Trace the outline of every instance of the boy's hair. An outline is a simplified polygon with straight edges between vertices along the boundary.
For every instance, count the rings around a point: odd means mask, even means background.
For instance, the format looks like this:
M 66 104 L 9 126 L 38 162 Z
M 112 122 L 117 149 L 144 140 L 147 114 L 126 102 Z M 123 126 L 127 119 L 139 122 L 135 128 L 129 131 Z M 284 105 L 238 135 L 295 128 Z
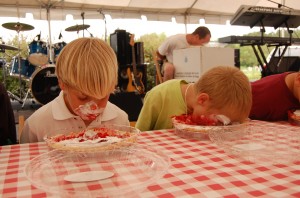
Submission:
M 250 81 L 244 73 L 237 68 L 230 66 L 217 66 L 205 72 L 199 79 L 195 84 L 195 91 L 197 94 L 202 93 L 206 93 L 209 95 L 211 103 L 212 104 L 210 108 L 223 109 L 230 109 L 229 115 L 231 113 L 235 117 L 240 117 L 241 120 L 248 118 L 251 109 L 252 103 L 252 97 Z
M 211 37 L 211 33 L 210 31 L 207 27 L 203 26 L 199 26 L 201 27 L 196 28 L 192 34 L 194 35 L 198 35 L 200 39 L 202 39 L 206 37 L 206 35 L 210 35 Z
M 58 57 L 56 65 L 56 73 L 59 79 L 65 84 L 81 92 L 86 95 L 99 99 L 105 97 L 112 92 L 115 87 L 117 83 L 118 71 L 118 66 L 116 56 L 114 52 L 110 46 L 105 42 L 99 39 L 95 38 L 80 38 L 71 42 L 65 46 Z

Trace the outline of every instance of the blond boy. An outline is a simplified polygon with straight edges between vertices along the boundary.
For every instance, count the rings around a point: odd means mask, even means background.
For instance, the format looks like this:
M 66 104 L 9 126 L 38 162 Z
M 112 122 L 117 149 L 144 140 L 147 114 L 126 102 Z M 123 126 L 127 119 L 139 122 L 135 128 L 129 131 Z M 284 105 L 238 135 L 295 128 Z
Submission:
M 155 87 L 147 93 L 144 101 L 144 105 L 139 116 L 136 127 L 143 131 L 172 128 L 171 116 L 178 115 L 188 113 L 195 117 L 202 115 L 219 114 L 225 115 L 233 122 L 243 122 L 248 117 L 251 107 L 252 99 L 250 83 L 247 77 L 238 68 L 227 66 L 218 66 L 209 70 L 202 75 L 196 83 L 188 83 L 183 80 L 174 79 L 163 83 Z
M 65 134 L 74 131 L 79 131 L 88 128 L 96 127 L 102 124 L 112 124 L 129 125 L 128 115 L 116 106 L 107 101 L 111 92 L 112 93 L 117 83 L 117 60 L 114 51 L 102 40 L 95 38 L 80 38 L 73 41 L 63 48 L 58 58 L 56 66 L 56 72 L 61 92 L 59 96 L 39 109 L 26 120 L 25 125 L 20 138 L 21 143 L 42 141 L 45 135 L 50 136 L 61 133 Z

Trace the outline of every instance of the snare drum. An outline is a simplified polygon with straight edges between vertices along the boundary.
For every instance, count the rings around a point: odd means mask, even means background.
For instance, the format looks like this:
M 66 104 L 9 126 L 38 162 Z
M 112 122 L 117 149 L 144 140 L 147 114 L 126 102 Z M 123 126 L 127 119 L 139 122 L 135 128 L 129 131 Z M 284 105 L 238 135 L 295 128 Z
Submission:
M 57 58 L 61 51 L 67 44 L 68 43 L 62 42 L 58 43 L 57 43 L 53 45 L 54 52 L 55 58 L 55 63 L 57 60 Z
M 55 73 L 55 66 L 51 65 L 48 66 L 43 68 L 38 68 L 33 74 L 29 84 L 33 97 L 41 104 L 46 104 L 51 101 L 58 96 L 60 92 L 60 88 L 59 86 L 57 77 Z
M 42 66 L 47 64 L 48 63 L 47 46 L 46 42 L 40 41 L 34 41 L 29 44 L 29 55 L 28 59 L 31 64 L 38 66 Z
M 20 59 L 21 73 L 21 77 L 27 79 L 29 79 L 32 75 L 35 70 L 35 66 L 31 65 L 27 59 L 21 58 Z M 11 63 L 11 67 L 10 76 L 19 77 L 20 74 L 19 69 L 19 59 L 16 55 L 14 58 L 13 56 Z

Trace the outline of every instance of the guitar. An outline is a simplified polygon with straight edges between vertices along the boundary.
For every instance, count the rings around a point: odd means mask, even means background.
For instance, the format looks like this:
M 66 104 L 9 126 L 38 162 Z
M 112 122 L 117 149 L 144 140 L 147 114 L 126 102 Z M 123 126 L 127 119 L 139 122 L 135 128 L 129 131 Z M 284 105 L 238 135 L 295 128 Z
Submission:
M 131 72 L 130 66 L 127 70 L 128 79 L 127 92 L 132 92 L 137 91 L 141 94 L 143 94 L 145 92 L 145 88 L 143 83 L 142 80 L 143 75 L 142 72 L 137 72 L 136 63 L 135 53 L 134 44 L 134 34 L 131 34 L 130 43 L 130 44 L 132 47 L 132 62 L 133 72 Z M 134 83 L 134 87 L 133 85 Z

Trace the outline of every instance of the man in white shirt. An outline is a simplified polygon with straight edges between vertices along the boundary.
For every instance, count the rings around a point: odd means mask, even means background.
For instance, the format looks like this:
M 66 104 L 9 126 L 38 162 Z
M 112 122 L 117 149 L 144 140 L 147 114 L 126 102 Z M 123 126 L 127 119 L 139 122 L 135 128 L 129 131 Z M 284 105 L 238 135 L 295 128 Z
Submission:
M 165 41 L 161 44 L 156 53 L 157 55 L 157 59 L 161 61 L 164 61 L 163 66 L 163 80 L 166 81 L 174 78 L 175 68 L 173 64 L 173 51 L 176 49 L 182 49 L 187 48 L 191 46 L 203 45 L 208 43 L 210 41 L 211 35 L 210 31 L 207 27 L 201 26 L 200 25 L 193 33 L 189 34 L 179 34 L 168 37 Z

